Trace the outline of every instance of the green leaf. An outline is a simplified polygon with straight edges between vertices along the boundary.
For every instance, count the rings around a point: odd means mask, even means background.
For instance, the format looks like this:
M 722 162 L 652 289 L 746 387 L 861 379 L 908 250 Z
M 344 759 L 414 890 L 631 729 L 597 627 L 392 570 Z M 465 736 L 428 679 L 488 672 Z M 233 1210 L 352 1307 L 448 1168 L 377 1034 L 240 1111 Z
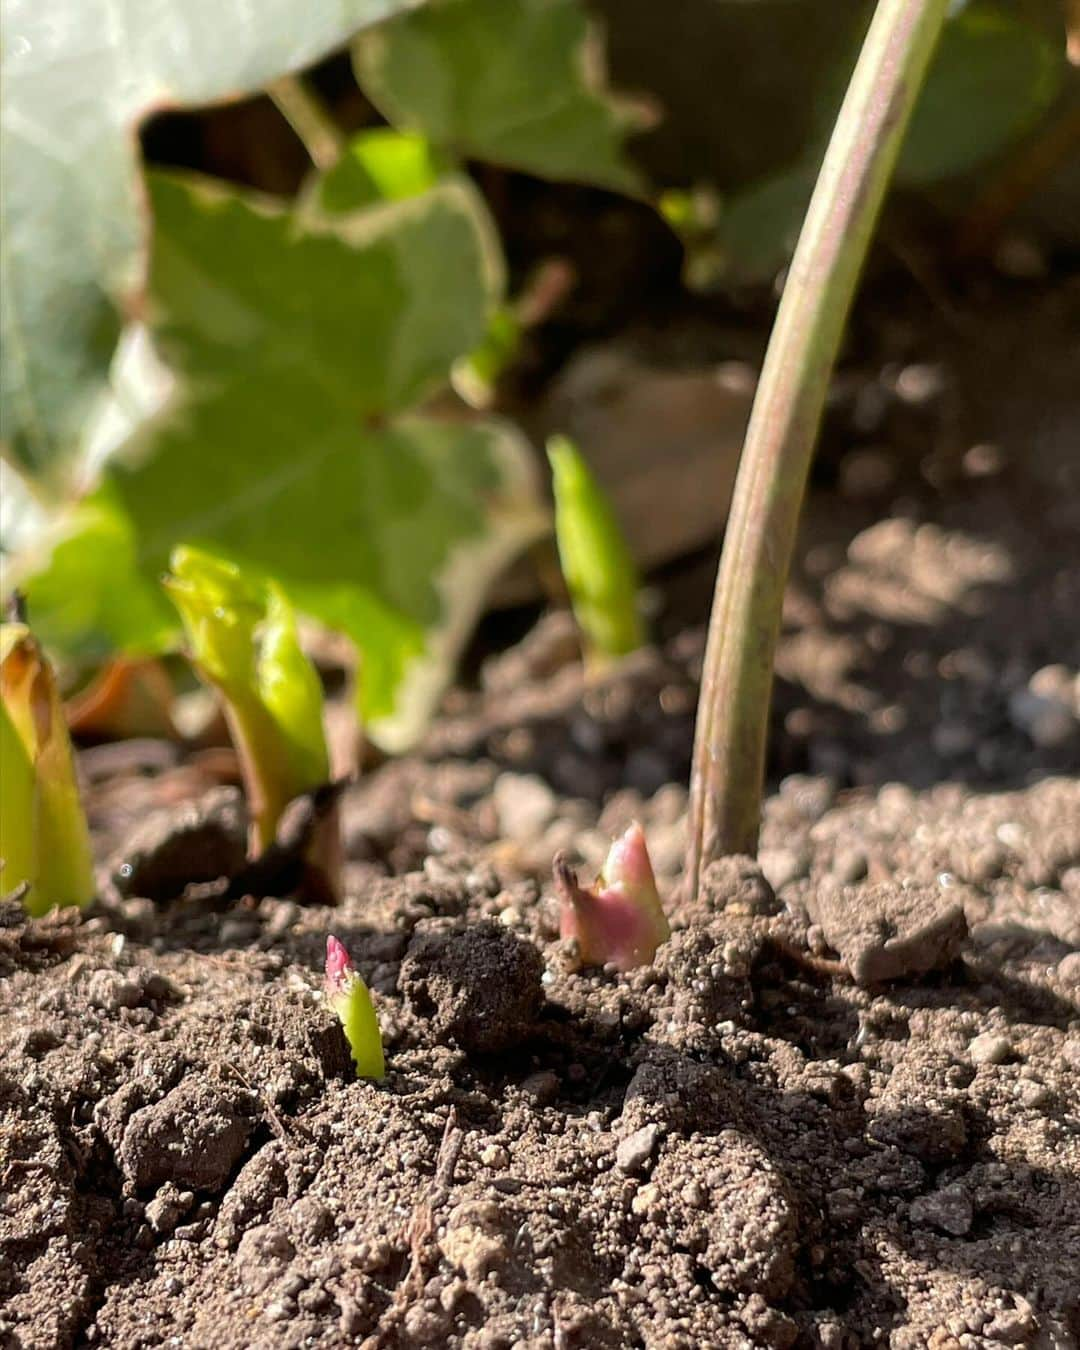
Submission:
M 0 220 L 4 247 L 0 261 L 0 404 L 0 441 L 17 463 L 56 486 L 101 392 L 125 309 L 131 306 L 143 281 L 145 237 L 136 127 L 152 110 L 236 98 L 280 75 L 312 63 L 362 28 L 400 11 L 417 0 L 265 0 L 254 10 L 249 0 L 79 0 L 59 6 L 34 0 L 0 0 L 3 23 Z
M 380 1028 L 370 993 L 360 976 L 356 974 L 346 994 L 340 995 L 331 1003 L 341 1023 L 358 1077 L 381 1081 L 385 1076 L 385 1061 Z
M 270 394 L 274 416 L 299 421 L 297 446 L 312 442 L 315 428 L 346 413 L 353 428 L 392 409 L 405 409 L 442 383 L 455 356 L 470 348 L 484 331 L 489 304 L 502 285 L 502 266 L 493 232 L 476 195 L 463 180 L 449 181 L 426 196 L 330 219 L 308 213 L 301 224 L 280 203 L 237 192 L 205 180 L 181 180 L 154 175 L 151 182 L 156 227 L 150 315 L 158 349 L 177 377 L 186 378 L 197 412 L 214 422 L 220 445 L 252 438 L 232 420 L 260 415 Z M 233 488 L 248 482 L 253 466 L 234 452 L 218 471 Z
M 359 133 L 349 144 L 340 161 L 325 173 L 314 174 L 302 193 L 301 214 L 313 211 L 334 216 L 388 201 L 402 200 L 419 195 L 452 176 L 453 160 L 448 154 L 434 150 L 426 138 L 385 128 Z M 486 335 L 475 350 L 455 363 L 451 378 L 455 390 L 468 405 L 483 410 L 493 401 L 495 380 L 516 355 L 520 344 L 520 328 L 511 309 L 506 305 L 492 312 Z
M 518 435 L 497 423 L 440 423 L 402 412 L 443 382 L 454 359 L 477 346 L 501 292 L 501 268 L 484 209 L 468 184 L 451 180 L 418 197 L 334 218 L 295 215 L 276 203 L 200 183 L 157 178 L 152 185 L 157 222 L 149 315 L 156 343 L 175 377 L 172 398 L 114 458 L 105 488 L 89 500 L 49 566 L 27 581 L 28 600 L 48 636 L 70 650 L 97 652 L 113 643 L 146 648 L 162 641 L 160 604 L 146 600 L 175 546 L 186 542 L 236 562 L 251 576 L 273 578 L 297 609 L 352 637 L 361 653 L 360 701 L 372 735 L 391 750 L 407 745 L 421 728 L 499 570 L 546 527 L 530 453 Z
M 604 90 L 600 47 L 579 0 L 439 0 L 423 10 L 401 16 L 358 39 L 354 47 L 355 73 L 365 92 L 395 127 L 418 132 L 459 156 L 487 160 L 549 178 L 591 183 L 631 192 L 640 188 L 638 176 L 622 155 L 622 138 L 634 119 L 628 108 L 617 106 Z
M 166 560 L 162 558 L 156 572 L 139 569 L 137 530 L 112 486 L 108 484 L 92 496 L 57 514 L 25 553 L 17 555 L 5 578 L 5 589 L 17 584 L 26 590 L 29 611 L 34 617 L 35 631 L 47 649 L 84 664 L 97 664 L 119 650 L 134 656 L 154 654 L 171 644 L 177 633 L 176 616 L 156 582 Z
M 986 0 L 979 0 L 957 11 L 946 23 L 907 133 L 894 176 L 897 186 L 918 189 L 970 172 L 1028 132 L 1057 97 L 1066 67 L 1060 43 L 1016 12 Z M 716 229 L 694 232 L 690 195 L 666 194 L 667 218 L 687 244 L 687 280 L 706 288 L 719 284 L 768 282 L 791 259 L 854 54 L 847 52 L 825 79 L 813 108 L 807 143 L 797 162 L 750 185 L 725 201 Z
M 307 788 L 325 784 L 331 776 L 323 721 L 323 692 L 317 671 L 301 647 L 295 614 L 287 599 L 277 586 L 270 584 L 267 589 L 266 617 L 261 636 L 256 673 L 256 684 L 262 702 L 281 731 L 287 745 L 287 758 L 292 775 Z
M 1004 149 L 1033 127 L 1058 94 L 1066 66 L 1061 44 L 1008 8 L 992 3 L 972 3 L 950 19 L 946 26 L 909 128 L 896 170 L 897 182 L 918 187 L 967 172 Z
M 376 1012 L 367 987 L 353 965 L 345 948 L 335 936 L 329 935 L 327 939 L 325 990 L 328 1003 L 337 1016 L 344 1032 L 358 1076 L 378 1080 L 385 1076 L 384 1050 Z

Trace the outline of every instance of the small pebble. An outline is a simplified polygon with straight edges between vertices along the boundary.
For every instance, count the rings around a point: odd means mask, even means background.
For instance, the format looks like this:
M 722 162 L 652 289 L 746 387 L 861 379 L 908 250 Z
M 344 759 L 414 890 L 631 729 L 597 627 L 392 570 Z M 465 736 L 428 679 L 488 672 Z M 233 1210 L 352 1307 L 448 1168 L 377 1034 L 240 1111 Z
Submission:
M 654 1123 L 642 1127 L 632 1133 L 619 1144 L 616 1150 L 616 1166 L 623 1172 L 629 1175 L 640 1171 L 651 1158 L 659 1139 L 659 1129 Z
M 1057 963 L 1057 974 L 1059 979 L 1068 986 L 1080 986 L 1080 951 L 1069 953 Z
M 908 404 L 917 405 L 924 404 L 941 395 L 946 385 L 945 375 L 941 367 L 930 363 L 911 363 L 901 370 L 895 379 L 895 390 L 899 398 Z
M 1049 1106 L 1053 1099 L 1053 1093 L 1045 1084 L 1032 1080 L 1023 1080 L 1017 1086 L 1017 1099 L 1023 1107 L 1032 1110 L 1041 1110 Z
M 832 806 L 836 795 L 836 784 L 829 777 L 800 774 L 792 774 L 784 778 L 780 784 L 780 796 L 791 803 L 807 820 L 816 821 Z
M 194 1194 L 189 1191 L 181 1191 L 171 1183 L 166 1183 L 146 1206 L 145 1212 L 146 1218 L 155 1233 L 165 1235 L 172 1233 L 183 1216 L 190 1208 L 194 1200 Z
M 480 1161 L 487 1167 L 500 1170 L 506 1168 L 509 1164 L 510 1159 L 507 1149 L 501 1145 L 489 1144 L 482 1151 L 480 1155 Z
M 758 861 L 762 872 L 775 892 L 779 892 L 784 887 L 807 876 L 809 872 L 809 859 L 805 853 L 790 849 L 764 849 L 759 852 Z
M 991 443 L 977 443 L 969 448 L 965 453 L 962 460 L 962 467 L 965 474 L 970 477 L 977 478 L 989 477 L 1000 473 L 1006 465 L 1006 458 L 1000 447 Z
M 1066 744 L 1077 730 L 1077 722 L 1071 709 L 1064 700 L 1055 694 L 1049 695 L 1035 692 L 1030 686 L 1013 693 L 1009 701 L 1009 716 L 1014 725 L 1029 736 L 1039 748 L 1049 749 Z
M 545 828 L 553 819 L 557 810 L 557 798 L 552 789 L 539 776 L 503 773 L 496 780 L 493 792 L 493 800 L 500 831 L 505 837 L 517 841 L 530 841 L 539 837 Z
M 656 1207 L 660 1199 L 661 1193 L 660 1188 L 653 1182 L 640 1188 L 635 1194 L 631 1203 L 631 1210 L 635 1215 L 640 1216 L 647 1214 Z
M 976 1036 L 969 1044 L 969 1055 L 972 1063 L 998 1065 L 1003 1063 L 1013 1055 L 1013 1045 L 1006 1036 L 987 1031 Z
M 136 1008 L 144 999 L 143 989 L 137 981 L 125 977 L 118 972 L 102 969 L 94 972 L 87 981 L 87 995 L 91 1004 L 109 1013 L 114 1013 L 124 1008 Z

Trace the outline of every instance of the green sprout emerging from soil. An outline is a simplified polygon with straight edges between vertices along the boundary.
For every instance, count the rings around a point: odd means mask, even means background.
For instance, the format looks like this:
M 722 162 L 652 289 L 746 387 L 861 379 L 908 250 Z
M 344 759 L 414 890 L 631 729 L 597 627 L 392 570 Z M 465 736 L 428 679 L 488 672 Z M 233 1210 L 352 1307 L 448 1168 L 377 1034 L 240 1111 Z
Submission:
M 583 965 L 611 965 L 623 972 L 651 963 L 658 948 L 670 937 L 670 928 L 662 907 L 642 827 L 635 821 L 612 845 L 602 871 L 591 888 L 581 886 L 562 852 L 553 861 L 554 877 L 560 900 L 560 932 L 563 939 L 575 940 Z
M 0 624 L 0 858 L 3 862 L 0 883 L 3 892 L 22 891 L 25 906 L 33 917 L 46 913 L 53 905 L 82 906 L 95 896 L 95 884 L 88 828 L 80 798 L 71 744 L 54 672 L 24 622 Z
M 639 583 L 633 558 L 610 503 L 577 447 L 566 436 L 553 436 L 547 443 L 555 503 L 555 530 L 561 566 L 582 640 L 586 664 L 595 671 L 642 646 L 646 638 L 639 608 Z
M 250 848 L 255 856 L 270 849 L 289 803 L 326 785 L 331 774 L 323 721 L 323 695 L 318 673 L 300 646 L 295 613 L 278 586 L 246 577 L 238 566 L 193 547 L 175 549 L 164 585 L 181 614 L 196 671 L 221 695 L 233 740 L 240 757 L 252 822 Z M 305 862 L 321 873 L 325 887 L 333 896 L 339 891 L 340 829 L 336 809 L 320 820 L 306 846 Z
M 327 939 L 325 970 L 325 990 L 328 1003 L 338 1017 L 347 1040 L 358 1077 L 380 1080 L 385 1076 L 385 1063 L 380 1029 L 370 994 L 363 980 L 355 969 L 343 944 L 331 934 Z

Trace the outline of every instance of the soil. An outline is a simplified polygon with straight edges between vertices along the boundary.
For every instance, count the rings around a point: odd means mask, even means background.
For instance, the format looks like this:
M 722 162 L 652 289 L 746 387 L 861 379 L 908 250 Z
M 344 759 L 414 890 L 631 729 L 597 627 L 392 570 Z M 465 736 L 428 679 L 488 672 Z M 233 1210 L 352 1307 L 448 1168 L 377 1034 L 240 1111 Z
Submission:
M 1080 416 L 1064 356 L 1076 327 L 1058 298 L 1032 292 L 983 323 L 976 352 L 953 324 L 891 317 L 891 336 L 840 380 L 786 608 L 760 856 L 714 863 L 697 910 L 678 899 L 692 725 L 713 556 L 698 554 L 657 578 L 656 643 L 597 683 L 584 680 L 566 615 L 517 615 L 524 640 L 472 664 L 479 678 L 452 691 L 425 744 L 412 756 L 375 767 L 342 800 L 348 897 L 337 909 L 274 897 L 229 901 L 211 875 L 237 866 L 244 822 L 229 755 L 139 740 L 89 748 L 81 755 L 104 892 L 92 908 L 27 922 L 16 904 L 0 906 L 0 1345 L 18 1347 L 516 1347 L 927 1347 L 1080 1346 L 1080 586 Z M 648 969 L 581 970 L 559 934 L 549 863 L 560 849 L 596 869 L 614 832 L 642 819 L 674 931 Z M 341 1031 L 320 996 L 326 933 L 341 937 L 373 992 L 388 1055 L 385 1082 L 355 1081 Z

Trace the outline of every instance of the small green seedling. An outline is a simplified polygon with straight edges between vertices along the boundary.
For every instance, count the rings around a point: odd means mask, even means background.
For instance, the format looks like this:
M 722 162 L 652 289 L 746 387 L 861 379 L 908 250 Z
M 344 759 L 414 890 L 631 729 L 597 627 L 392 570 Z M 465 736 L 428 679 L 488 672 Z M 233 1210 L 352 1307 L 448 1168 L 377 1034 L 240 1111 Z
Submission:
M 582 641 L 587 666 L 595 670 L 641 647 L 646 639 L 639 609 L 638 575 L 630 550 L 608 499 L 576 446 L 566 436 L 553 436 L 546 445 L 552 471 L 555 506 L 555 529 L 560 561 Z
M 171 573 L 162 582 L 181 614 L 195 667 L 222 697 L 232 737 L 239 753 L 252 820 L 251 853 L 258 856 L 273 844 L 279 823 L 289 802 L 326 784 L 331 776 L 323 720 L 323 690 L 316 670 L 300 646 L 294 610 L 276 585 L 247 577 L 237 565 L 192 547 L 179 547 L 171 557 Z M 339 827 L 336 815 L 315 834 L 308 848 L 322 854 L 307 859 L 321 869 L 335 894 L 340 863 Z
M 331 934 L 327 939 L 325 971 L 325 990 L 328 1003 L 339 1019 L 349 1046 L 358 1077 L 380 1080 L 385 1076 L 385 1060 L 377 1017 L 368 989 L 353 965 L 343 944 Z
M 95 896 L 95 885 L 88 827 L 79 794 L 72 749 L 54 672 L 24 622 L 0 623 L 0 859 L 3 863 L 0 886 L 5 894 L 25 887 L 24 903 L 31 916 L 43 915 L 53 906 L 82 906 Z
M 560 933 L 563 939 L 575 939 L 583 965 L 612 965 L 623 972 L 651 963 L 658 948 L 670 937 L 670 929 L 659 896 L 642 826 L 635 821 L 612 845 L 602 871 L 592 887 L 582 888 L 562 852 L 553 861 L 553 872 L 561 906 Z

